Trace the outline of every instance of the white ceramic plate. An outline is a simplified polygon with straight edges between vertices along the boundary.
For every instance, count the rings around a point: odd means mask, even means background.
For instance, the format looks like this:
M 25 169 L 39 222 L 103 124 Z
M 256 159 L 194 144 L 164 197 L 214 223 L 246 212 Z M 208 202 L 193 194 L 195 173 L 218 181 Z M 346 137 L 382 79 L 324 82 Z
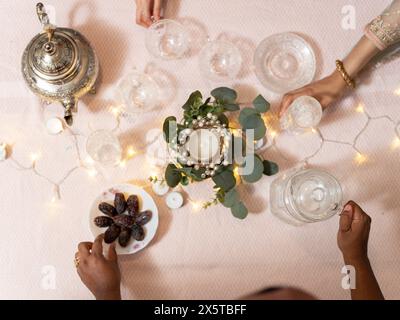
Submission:
M 113 205 L 114 201 L 115 193 L 123 193 L 126 198 L 130 195 L 137 195 L 139 199 L 139 210 L 141 211 L 150 210 L 152 213 L 152 217 L 150 221 L 143 226 L 145 233 L 145 237 L 143 241 L 137 241 L 132 238 L 126 247 L 121 247 L 118 242 L 118 238 L 116 241 L 116 250 L 119 255 L 126 254 L 132 254 L 137 252 L 146 247 L 150 243 L 154 236 L 158 227 L 158 209 L 152 197 L 145 191 L 143 189 L 133 185 L 127 184 L 120 184 L 112 187 L 106 190 L 96 198 L 91 207 L 89 218 L 89 227 L 94 237 L 96 237 L 100 234 L 105 232 L 108 228 L 99 228 L 93 222 L 95 217 L 105 215 L 98 209 L 98 205 L 102 202 L 106 202 Z
M 276 93 L 284 93 L 301 87 L 311 82 L 315 76 L 316 68 L 316 60 L 314 52 L 311 46 L 301 37 L 293 33 L 282 33 L 273 35 L 263 40 L 258 46 L 255 52 L 254 61 L 255 73 L 262 84 L 267 88 Z

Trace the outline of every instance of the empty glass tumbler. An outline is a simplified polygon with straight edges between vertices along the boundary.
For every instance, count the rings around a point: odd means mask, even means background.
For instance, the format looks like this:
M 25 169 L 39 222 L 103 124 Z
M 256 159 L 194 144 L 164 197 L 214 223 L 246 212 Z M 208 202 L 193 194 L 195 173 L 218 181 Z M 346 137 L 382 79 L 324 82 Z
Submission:
M 315 98 L 308 96 L 301 96 L 293 101 L 284 115 L 281 120 L 281 125 L 282 129 L 294 133 L 301 133 L 307 130 L 317 127 L 322 117 L 322 108 L 319 102 Z
M 340 212 L 342 208 L 342 189 L 337 179 L 327 172 L 315 169 L 302 169 L 300 170 L 293 170 L 280 175 L 271 185 L 270 194 L 271 209 L 274 214 L 290 222 L 299 223 L 308 223 L 326 220 Z
M 111 166 L 116 165 L 120 162 L 122 154 L 122 148 L 120 143 L 118 139 L 111 131 L 103 130 L 99 130 L 94 132 L 88 137 L 86 146 L 86 150 L 89 156 L 96 162 L 101 165 L 106 166 Z

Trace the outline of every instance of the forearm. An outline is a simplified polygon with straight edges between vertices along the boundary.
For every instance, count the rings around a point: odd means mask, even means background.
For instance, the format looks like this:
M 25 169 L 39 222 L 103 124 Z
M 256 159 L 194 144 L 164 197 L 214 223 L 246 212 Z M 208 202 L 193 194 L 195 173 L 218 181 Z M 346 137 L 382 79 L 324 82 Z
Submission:
M 369 40 L 366 36 L 363 36 L 343 61 L 344 66 L 347 72 L 352 78 L 356 78 L 358 74 L 364 67 L 376 54 L 381 51 L 375 46 L 373 42 Z
M 351 265 L 355 268 L 356 274 L 355 273 L 356 281 L 356 288 L 351 290 L 351 296 L 352 300 L 383 300 L 384 298 L 371 266 L 368 258 L 356 259 L 350 259 L 345 257 L 344 260 L 346 265 Z

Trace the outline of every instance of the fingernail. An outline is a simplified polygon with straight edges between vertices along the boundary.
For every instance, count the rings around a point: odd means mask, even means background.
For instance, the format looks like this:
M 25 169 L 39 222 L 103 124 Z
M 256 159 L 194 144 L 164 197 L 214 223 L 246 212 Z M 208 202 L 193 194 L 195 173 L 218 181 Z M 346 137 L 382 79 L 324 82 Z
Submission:
M 344 207 L 343 211 L 346 212 L 352 212 L 353 210 L 352 206 L 349 204 L 348 204 Z

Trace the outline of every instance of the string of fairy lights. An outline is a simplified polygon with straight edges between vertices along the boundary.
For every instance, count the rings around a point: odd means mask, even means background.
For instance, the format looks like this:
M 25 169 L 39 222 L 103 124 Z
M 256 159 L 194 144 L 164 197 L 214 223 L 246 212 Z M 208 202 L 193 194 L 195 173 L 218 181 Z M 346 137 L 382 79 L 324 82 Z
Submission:
M 71 176 L 75 172 L 80 169 L 86 170 L 89 177 L 94 177 L 101 173 L 94 167 L 94 161 L 89 157 L 84 158 L 79 146 L 79 137 L 87 138 L 83 135 L 75 132 L 70 128 L 65 128 L 72 140 L 77 157 L 77 164 L 71 168 L 58 180 L 54 180 L 50 178 L 45 174 L 37 169 L 37 163 L 42 158 L 39 152 L 31 154 L 31 165 L 25 166 L 10 153 L 7 158 L 13 165 L 14 168 L 19 171 L 28 171 L 40 178 L 45 180 L 52 186 L 53 190 L 50 201 L 55 202 L 63 197 L 61 190 L 62 186 Z M 355 154 L 354 159 L 357 164 L 361 165 L 367 161 L 367 156 L 361 152 L 357 145 L 360 138 L 372 122 L 383 119 L 392 124 L 395 138 L 391 145 L 392 149 L 396 149 L 400 148 L 400 122 L 385 114 L 378 116 L 373 116 L 366 110 L 364 105 L 360 103 L 356 106 L 355 111 L 364 115 L 367 120 L 351 142 L 349 142 L 325 138 L 322 133 L 318 128 L 310 130 L 312 134 L 316 134 L 320 142 L 318 147 L 312 154 L 308 155 L 298 162 L 306 164 L 320 153 L 326 143 L 330 143 L 349 146 L 353 149 Z M 267 136 L 270 141 L 269 145 L 261 150 L 262 155 L 274 148 L 282 159 L 289 161 L 284 152 L 277 144 L 277 139 L 280 133 L 276 126 L 276 115 L 271 114 L 263 118 L 267 127 Z M 125 167 L 128 161 L 137 155 L 145 151 L 148 146 L 159 138 L 155 137 L 152 141 L 140 147 L 128 146 L 123 153 L 124 155 L 119 163 L 119 167 Z M 116 125 L 111 131 L 118 131 L 121 127 L 123 113 L 121 107 L 110 107 L 110 112 L 116 120 Z M 189 195 L 187 195 L 187 200 L 192 206 L 193 210 L 197 211 L 204 207 L 204 203 L 210 203 L 210 201 L 195 200 Z M 159 169 L 154 168 L 149 176 L 156 176 Z M 238 183 L 241 183 L 240 177 L 236 171 L 235 173 Z M 149 187 L 152 183 L 146 182 L 141 187 Z M 400 96 L 400 89 L 395 91 L 395 94 Z

